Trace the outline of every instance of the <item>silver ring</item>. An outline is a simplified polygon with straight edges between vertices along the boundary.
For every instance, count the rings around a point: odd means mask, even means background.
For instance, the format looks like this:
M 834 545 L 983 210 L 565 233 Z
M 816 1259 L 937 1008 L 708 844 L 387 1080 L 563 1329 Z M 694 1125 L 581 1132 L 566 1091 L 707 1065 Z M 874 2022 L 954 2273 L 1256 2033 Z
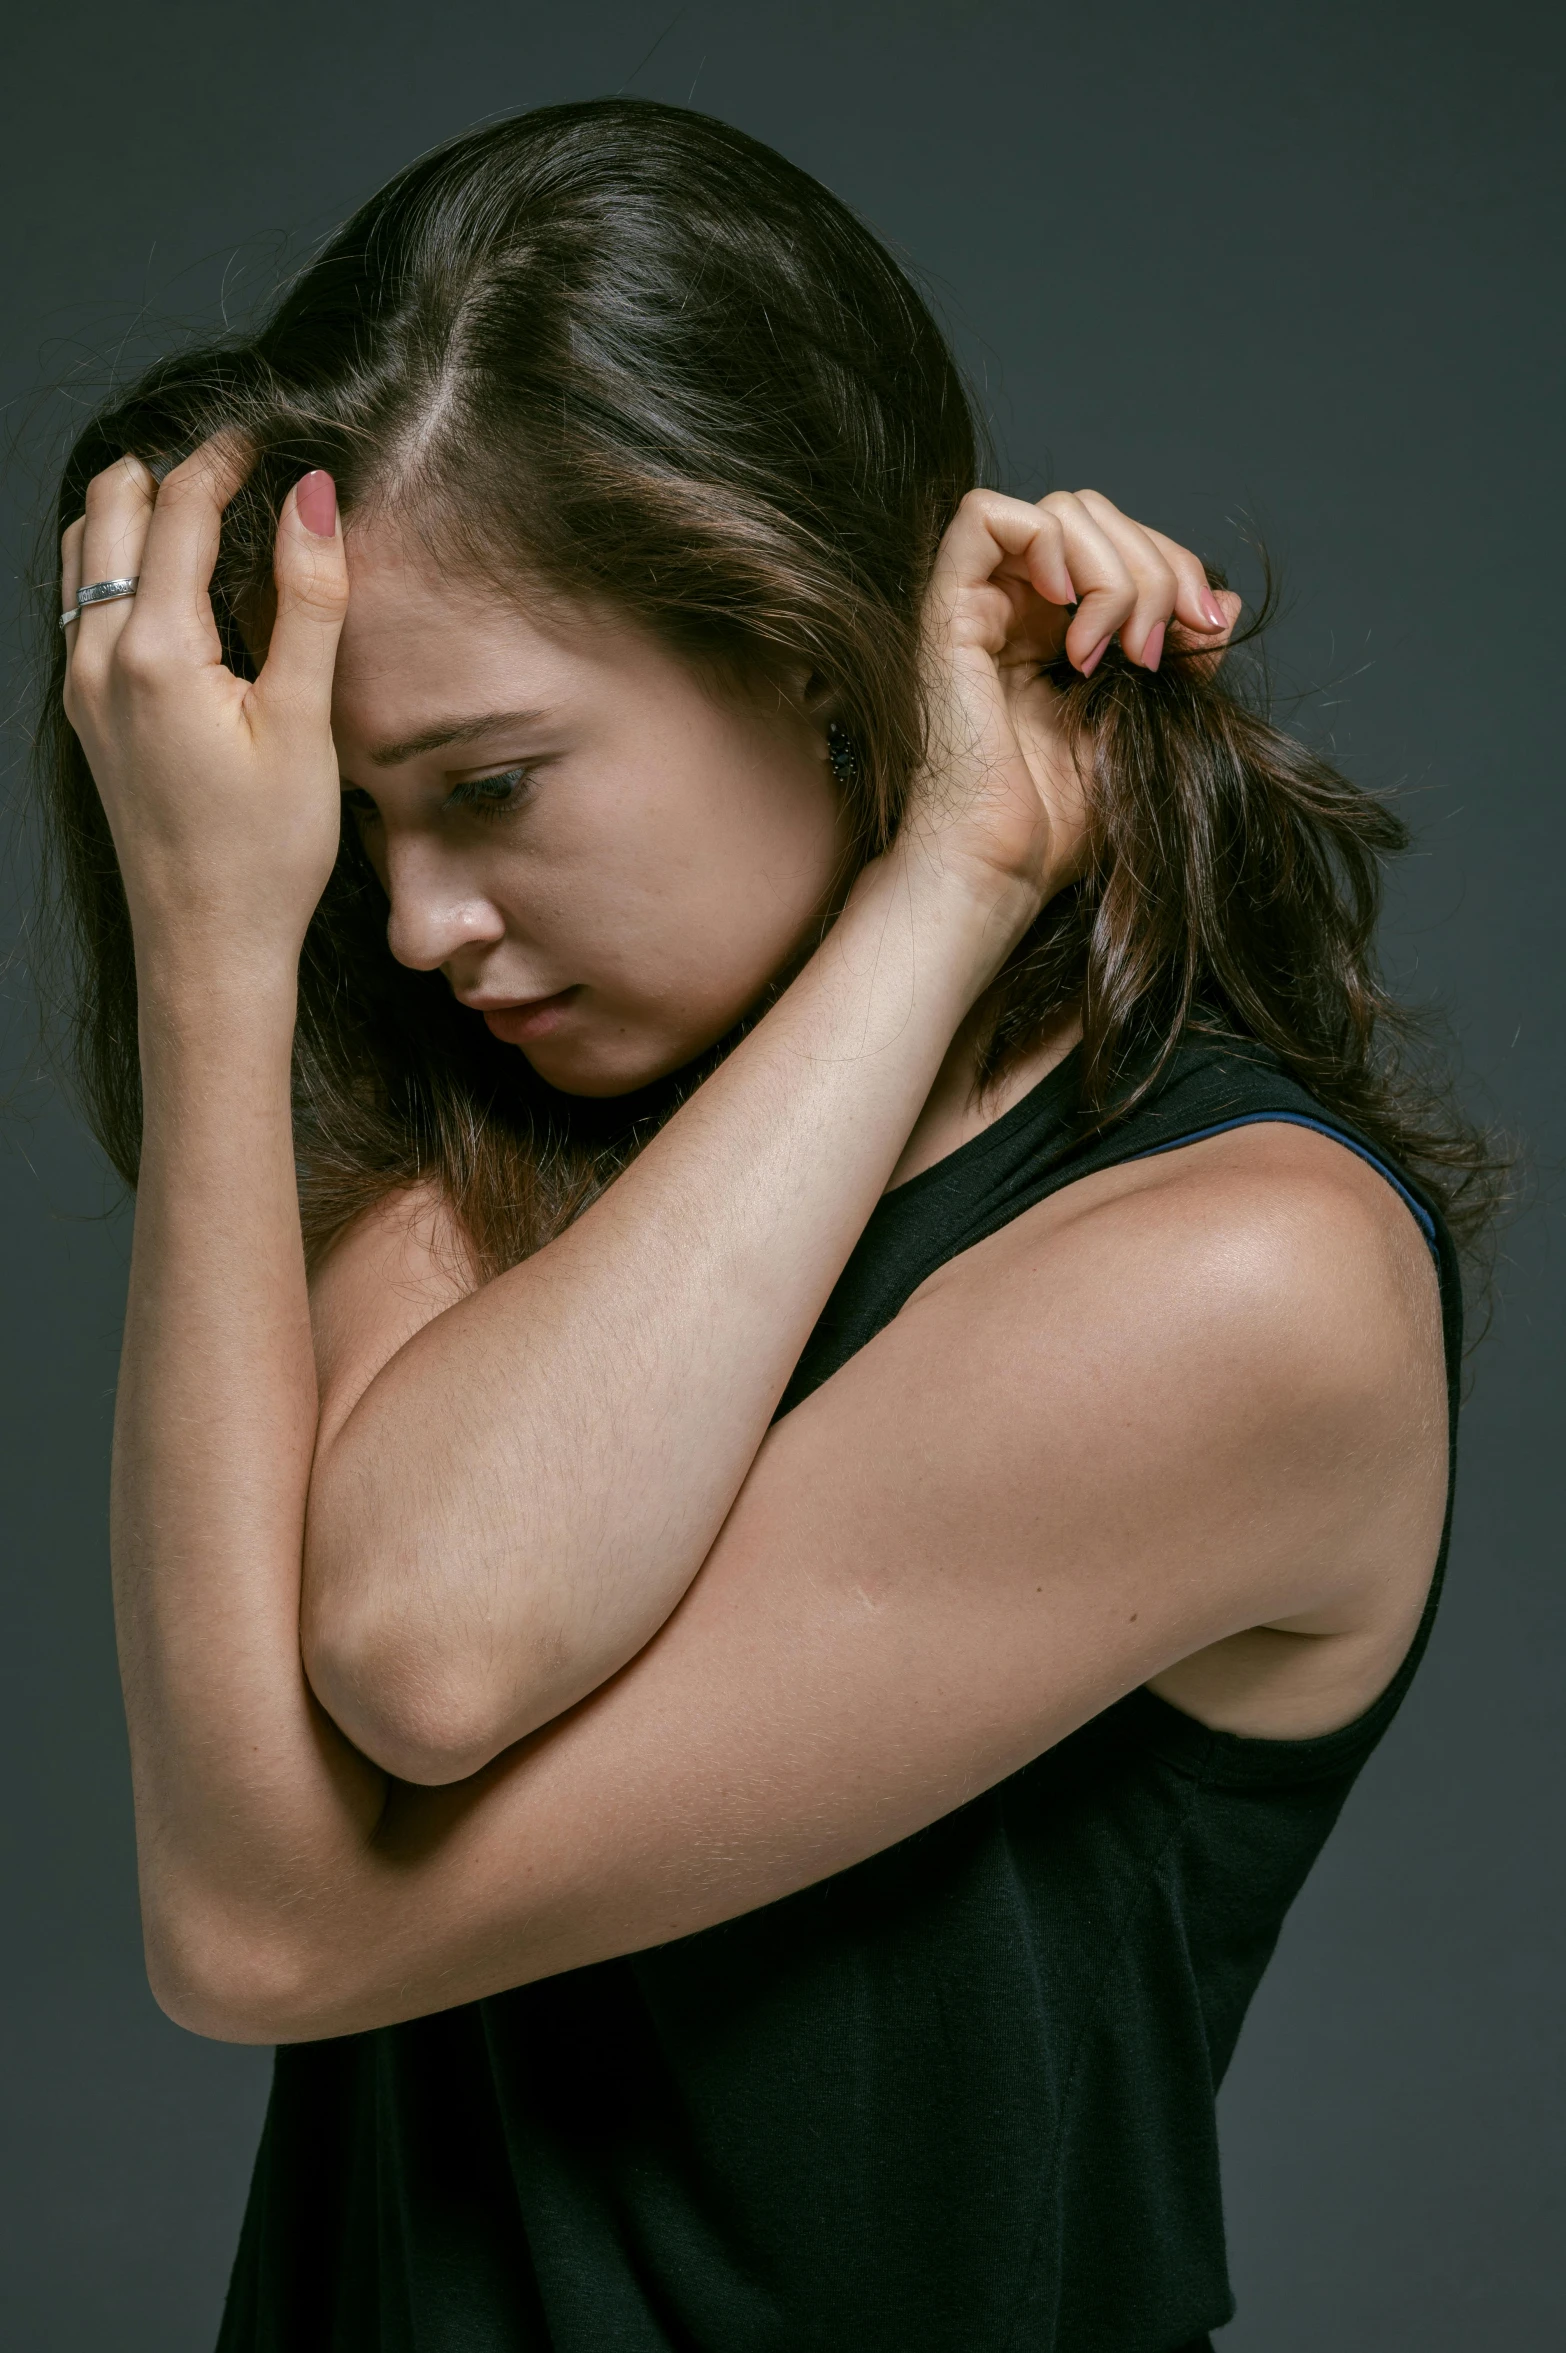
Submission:
M 62 629 L 79 618 L 79 609 L 74 607 L 60 614 L 60 625 Z
M 78 608 L 131 597 L 136 594 L 139 582 L 139 576 L 101 580 L 78 589 L 76 601 Z

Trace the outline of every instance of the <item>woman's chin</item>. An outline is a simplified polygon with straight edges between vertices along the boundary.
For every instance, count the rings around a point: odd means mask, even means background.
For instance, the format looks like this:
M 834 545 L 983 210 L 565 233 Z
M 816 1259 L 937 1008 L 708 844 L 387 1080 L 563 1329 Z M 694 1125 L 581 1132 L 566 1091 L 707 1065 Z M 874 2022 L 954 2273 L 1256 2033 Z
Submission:
M 754 1009 L 754 999 L 737 993 L 732 1001 L 660 1008 L 644 1021 L 596 1001 L 569 1007 L 531 1035 L 532 1021 L 525 1016 L 525 1034 L 505 1037 L 501 1024 L 510 1025 L 504 1011 L 489 1021 L 490 1030 L 521 1053 L 541 1081 L 560 1093 L 590 1100 L 634 1095 L 688 1069 L 733 1035 Z
M 653 1048 L 607 1056 L 594 1054 L 579 1043 L 573 1051 L 565 1041 L 539 1040 L 518 1048 L 537 1076 L 558 1093 L 593 1100 L 606 1100 L 638 1093 L 683 1068 L 702 1051 L 701 1045 L 679 1045 L 660 1052 Z

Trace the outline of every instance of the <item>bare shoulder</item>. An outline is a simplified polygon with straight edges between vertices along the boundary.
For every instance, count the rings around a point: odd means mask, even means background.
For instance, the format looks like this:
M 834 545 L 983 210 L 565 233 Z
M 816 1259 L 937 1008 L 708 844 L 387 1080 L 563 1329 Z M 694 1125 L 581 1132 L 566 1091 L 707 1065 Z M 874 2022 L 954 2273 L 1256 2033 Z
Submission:
M 1444 1397 L 1440 1291 L 1432 1253 L 1407 1204 L 1381 1174 L 1344 1146 L 1314 1131 L 1282 1122 L 1253 1125 L 1099 1173 L 1048 1198 L 942 1274 L 968 1269 L 977 1281 L 1009 1284 L 1030 1267 L 1053 1283 L 1142 1301 L 1152 1344 L 1155 1323 L 1173 1321 L 1171 1337 L 1200 1347 L 1221 1336 L 1259 1340 L 1285 1376 L 1358 1385 L 1370 1376 L 1379 1397 L 1400 1392 L 1408 1375 L 1423 1391 L 1433 1373 Z
M 1126 1493 L 1138 1488 L 1137 1462 L 1166 1418 L 1175 1444 L 1155 1451 L 1158 1485 L 1166 1487 L 1182 1456 L 1212 1480 L 1214 1521 L 1243 1480 L 1258 1474 L 1276 1499 L 1275 1540 L 1315 1562 L 1297 1603 L 1271 1599 L 1258 1557 L 1256 1622 L 1171 1664 L 1151 1680 L 1162 1695 L 1218 1727 L 1265 1737 L 1305 1736 L 1351 1720 L 1386 1685 L 1417 1625 L 1441 1537 L 1447 1486 L 1447 1400 L 1439 1284 L 1430 1248 L 1407 1205 L 1385 1178 L 1345 1147 L 1308 1129 L 1266 1123 L 1094 1175 L 1043 1202 L 930 1280 L 923 1297 L 984 1306 L 1015 1333 L 1020 1362 L 1034 1355 L 1041 1329 L 1055 1358 L 1074 1357 L 1089 1377 L 1072 1394 L 1118 1420 Z
M 427 1323 L 478 1287 L 465 1239 L 444 1194 L 431 1183 L 392 1192 L 353 1221 L 333 1243 L 311 1276 L 310 1306 L 321 1401 L 320 1439 L 328 1443 L 383 1365 Z
M 1379 1451 L 1379 1468 L 1389 1475 L 1400 1454 L 1436 1468 L 1436 1483 L 1445 1494 L 1447 1397 L 1440 1286 L 1434 1254 L 1408 1203 L 1383 1174 L 1341 1143 L 1295 1124 L 1269 1123 L 1237 1130 L 1141 1164 L 1139 1213 L 1171 1250 L 1176 1281 L 1197 1275 L 1209 1288 L 1215 1314 L 1234 1321 L 1303 1393 L 1349 1415 L 1354 1452 Z

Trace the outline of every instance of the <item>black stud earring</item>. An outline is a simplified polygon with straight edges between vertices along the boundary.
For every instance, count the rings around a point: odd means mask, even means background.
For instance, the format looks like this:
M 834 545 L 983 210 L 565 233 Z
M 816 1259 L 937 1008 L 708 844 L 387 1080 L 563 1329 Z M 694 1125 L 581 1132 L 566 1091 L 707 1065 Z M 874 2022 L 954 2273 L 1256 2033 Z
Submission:
M 827 724 L 826 733 L 829 763 L 834 778 L 839 787 L 846 789 L 857 781 L 861 769 L 858 748 L 848 730 L 840 721 L 832 720 Z

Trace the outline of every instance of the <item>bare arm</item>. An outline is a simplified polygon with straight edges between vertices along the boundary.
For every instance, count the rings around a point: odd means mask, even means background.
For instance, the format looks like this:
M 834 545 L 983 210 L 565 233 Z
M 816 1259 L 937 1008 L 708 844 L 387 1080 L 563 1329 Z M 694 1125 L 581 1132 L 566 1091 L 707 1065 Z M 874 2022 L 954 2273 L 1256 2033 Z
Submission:
M 146 1138 L 116 1449 L 113 1549 L 154 1975 L 168 1987 L 222 1985 L 224 2014 L 310 1960 L 321 1888 L 364 1889 L 388 1831 L 387 1784 L 315 1702 L 298 1657 L 300 1587 L 318 1408 L 293 1181 L 287 1081 L 297 947 L 336 848 L 335 776 L 325 719 L 344 589 L 340 539 L 307 534 L 291 501 L 279 543 L 279 613 L 266 670 L 250 688 L 222 671 L 205 595 L 223 489 L 221 455 L 208 450 L 171 475 L 149 516 L 151 485 L 135 468 L 112 469 L 67 545 L 67 577 L 140 570 L 141 597 L 83 615 L 68 694 L 115 830 L 136 930 L 143 1024 Z M 1060 841 L 1014 736 L 993 653 L 1007 626 L 980 577 L 978 622 L 952 640 L 951 668 L 968 679 L 971 776 L 947 779 L 946 822 L 864 876 L 826 951 L 592 1216 L 508 1284 L 454 1306 L 375 1377 L 395 1410 L 352 1477 L 355 1409 L 327 1444 L 323 1586 L 346 1607 L 320 1637 L 318 1674 L 349 1734 L 407 1776 L 450 1780 L 603 1679 L 677 1605 L 745 1478 L 793 1355 L 896 1157 L 954 1028 L 1046 891 Z M 533 1448 L 521 1466 L 549 1499 L 519 1563 L 513 1524 L 485 1518 L 486 1449 L 515 1473 L 510 1392 L 500 1412 L 439 1353 L 453 1330 L 484 1371 L 515 1372 Z M 601 1564 L 630 1560 L 618 1589 L 559 1573 L 585 1505 Z M 410 1534 L 405 1555 L 337 1557 L 330 1484 L 341 1464 L 344 1527 L 363 1515 L 372 1545 Z M 453 1576 L 487 1584 L 495 1616 L 474 1615 L 447 1639 Z M 367 1635 L 352 1623 L 366 1558 L 386 1569 Z M 476 1535 L 453 1569 L 427 1537 Z M 472 1524 L 445 1516 L 456 1487 L 481 1499 Z M 707 1419 L 668 1397 L 685 1382 L 695 1385 Z M 474 1655 L 499 1661 L 494 1686 L 472 1680 Z M 1029 543 L 1036 526 L 1024 510 L 1000 521 Z M 401 1630 L 388 1665 L 376 1651 L 389 1622 Z M 624 1299 L 653 1330 L 618 1328 Z M 573 1387 L 579 1346 L 599 1373 Z M 478 1479 L 453 1481 L 452 1461 L 478 1462 Z M 442 1680 L 453 1648 L 468 1680 Z M 550 1684 L 559 1645 L 572 1663 Z
M 991 975 L 999 927 L 947 886 L 923 895 L 917 863 L 869 872 L 821 949 L 778 1006 L 576 1225 L 534 1258 L 446 1309 L 396 1352 L 324 1447 L 311 1488 L 304 1641 L 312 1683 L 341 1726 L 405 1779 L 457 1780 L 624 1665 L 665 1619 L 717 1537 L 809 1331 L 889 1175 L 961 1018 Z M 439 1642 L 417 1631 L 439 1616 Z
M 119 468 L 96 485 L 89 560 L 143 573 L 138 604 L 84 616 L 72 687 L 132 888 L 147 1039 L 148 1136 L 121 1425 L 121 1526 L 174 1532 L 189 1505 L 193 1548 L 224 1548 L 222 1496 L 250 1492 L 238 1420 L 225 1424 L 202 1463 L 164 1458 L 153 1427 L 233 1387 L 254 1397 L 243 1436 L 277 1472 L 265 1527 L 237 1518 L 231 1543 L 303 1559 L 303 1656 L 317 1695 L 359 1749 L 405 1779 L 459 1779 L 614 1673 L 666 1618 L 706 1555 L 749 1467 L 793 1362 L 900 1152 L 958 1025 L 1072 855 L 1076 819 L 1027 660 L 999 666 L 1022 606 L 1084 595 L 1070 627 L 1086 645 L 1119 619 L 1145 630 L 1193 585 L 1162 565 L 1138 583 L 1091 524 L 987 496 L 970 501 L 949 536 L 930 599 L 948 676 L 949 759 L 921 821 L 860 883 L 824 946 L 775 1010 L 584 1220 L 536 1258 L 447 1309 L 398 1347 L 316 1441 L 302 1537 L 294 1466 L 317 1405 L 299 1370 L 303 1304 L 288 1180 L 286 1080 L 294 959 L 312 898 L 308 877 L 277 876 L 278 910 L 254 905 L 270 852 L 191 779 L 202 729 L 222 726 L 250 830 L 289 823 L 324 858 L 325 686 L 343 588 L 340 550 L 286 521 L 279 557 L 312 566 L 314 668 L 288 663 L 288 625 L 251 694 L 219 669 L 203 590 L 219 508 L 212 460 L 180 468 L 151 512 L 148 481 Z M 190 876 L 206 865 L 211 877 L 194 924 Z M 286 1367 L 271 1352 L 281 1320 L 294 1332 Z M 155 809 L 178 858 L 148 838 Z
M 883 1333 L 769 1434 L 703 1570 L 664 1628 L 610 1683 L 461 1786 L 393 1789 L 377 1829 L 300 1864 L 285 1912 L 237 1890 L 185 1947 L 186 1974 L 156 1979 L 164 2005 L 195 2029 L 242 2041 L 304 2039 L 374 2027 L 696 1931 L 852 1865 L 950 1811 L 1146 1680 L 1236 1731 L 1308 1735 L 1350 1720 L 1384 1684 L 1412 1633 L 1439 1538 L 1446 1464 L 1439 1307 L 1424 1242 L 1385 1185 L 1334 1145 L 1294 1129 L 1249 1130 L 1071 1188 L 938 1273 Z
M 959 1020 L 1008 945 L 1016 907 L 1032 908 L 1066 869 L 1076 835 L 1075 783 L 1051 742 L 1017 606 L 1066 627 L 1058 599 L 1087 590 L 1072 628 L 1084 653 L 1131 599 L 1149 602 L 1139 628 L 1196 584 L 1162 565 L 1139 587 L 1075 504 L 1069 533 L 1034 508 L 971 500 L 949 535 L 927 616 L 948 660 L 947 733 L 956 745 L 897 857 L 866 878 L 811 967 L 768 1020 L 584 1220 L 541 1254 L 441 1313 L 376 1372 L 347 1416 L 324 1429 L 312 1481 L 304 1571 L 304 1656 L 315 1689 L 357 1743 L 406 1778 L 457 1779 L 582 1696 L 636 1653 L 684 1593 L 730 1509 L 795 1359 L 905 1141 Z M 998 865 L 1009 876 L 1002 912 L 985 917 L 980 950 L 963 933 L 961 875 L 978 871 L 992 895 Z M 1015 602 L 993 577 L 1010 563 Z

